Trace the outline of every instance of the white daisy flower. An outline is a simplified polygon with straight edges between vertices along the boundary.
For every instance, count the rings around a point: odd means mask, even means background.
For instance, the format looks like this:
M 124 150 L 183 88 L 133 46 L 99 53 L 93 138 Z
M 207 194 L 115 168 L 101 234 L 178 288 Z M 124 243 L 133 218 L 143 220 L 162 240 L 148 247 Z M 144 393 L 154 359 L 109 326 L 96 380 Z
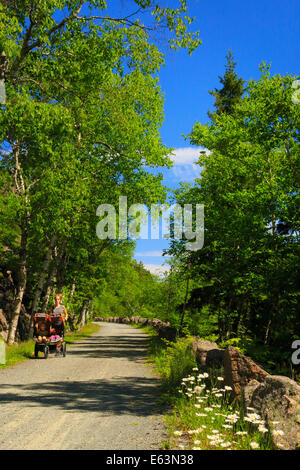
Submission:
M 272 433 L 273 436 L 283 436 L 284 434 L 285 433 L 281 430 L 273 430 Z
M 210 444 L 211 446 L 215 446 L 219 444 L 219 442 L 215 441 L 211 441 Z
M 264 433 L 268 432 L 268 429 L 262 425 L 261 424 L 258 428 L 259 432 Z
M 227 447 L 231 446 L 231 443 L 229 442 L 225 442 L 221 443 L 222 448 L 223 447 Z
M 227 417 L 226 420 L 226 422 L 231 423 L 236 423 L 238 419 L 236 417 L 230 416 L 232 417 Z

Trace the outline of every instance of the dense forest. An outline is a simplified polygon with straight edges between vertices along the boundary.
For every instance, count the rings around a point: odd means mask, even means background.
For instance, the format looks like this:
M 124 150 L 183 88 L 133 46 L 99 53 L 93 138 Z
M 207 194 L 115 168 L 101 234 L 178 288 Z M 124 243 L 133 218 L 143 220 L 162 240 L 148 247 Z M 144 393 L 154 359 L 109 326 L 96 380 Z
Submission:
M 171 166 L 170 149 L 161 141 L 160 130 L 164 117 L 164 101 L 159 82 L 159 71 L 164 62 L 164 51 L 157 45 L 193 52 L 201 43 L 198 32 L 189 32 L 192 19 L 187 14 L 187 1 L 180 0 L 175 8 L 163 8 L 158 2 L 135 0 L 136 14 L 121 18 L 107 16 L 104 0 L 0 1 L 0 82 L 6 93 L 0 108 L 0 269 L 0 284 L 9 278 L 13 286 L 8 311 L 0 297 L 1 311 L 9 325 L 6 339 L 9 344 L 30 336 L 30 320 L 36 311 L 48 311 L 56 292 L 62 292 L 67 310 L 75 315 L 78 325 L 82 325 L 95 315 L 156 317 L 169 322 L 182 334 L 190 334 L 237 346 L 272 369 L 288 367 L 292 341 L 300 337 L 299 289 L 300 278 L 299 209 L 300 156 L 299 147 L 300 106 L 293 98 L 295 77 L 272 75 L 269 65 L 260 64 L 260 79 L 246 82 L 237 73 L 233 55 L 229 50 L 219 88 L 209 92 L 214 98 L 214 109 L 208 112 L 207 123 L 196 122 L 185 139 L 201 149 L 198 164 L 202 175 L 191 184 L 183 183 L 170 195 L 164 185 L 162 175 L 147 170 Z M 134 260 L 135 241 L 131 239 L 100 239 L 96 237 L 97 207 L 103 203 L 117 206 L 121 195 L 127 195 L 129 205 L 138 202 L 150 207 L 152 203 L 205 204 L 204 247 L 196 252 L 186 250 L 187 240 L 171 237 L 168 251 L 170 270 L 165 277 L 155 276 Z M 29 328 L 20 331 L 24 314 Z M 155 38 L 163 31 L 163 41 Z
M 300 168 L 299 151 L 299 106 L 293 102 L 293 76 L 271 76 L 269 65 L 262 64 L 260 68 L 261 75 L 257 82 L 253 80 L 246 84 L 235 74 L 235 65 L 230 51 L 228 56 L 224 77 L 220 77 L 221 88 L 212 92 L 215 98 L 215 112 L 209 113 L 210 123 L 203 125 L 197 121 L 188 137 L 191 143 L 204 146 L 207 150 L 202 152 L 198 163 L 202 169 L 200 178 L 196 180 L 194 185 L 184 185 L 175 192 L 174 199 L 181 204 L 189 201 L 205 203 L 205 243 L 201 251 L 187 253 L 184 248 L 186 243 L 173 240 L 170 251 L 177 263 L 176 271 L 186 278 L 186 300 L 182 305 L 181 310 L 190 331 L 201 336 L 209 336 L 223 344 L 231 344 L 239 347 L 272 369 L 280 368 L 289 363 L 292 340 L 300 337 L 299 286 L 300 279 L 299 264 L 299 172 Z

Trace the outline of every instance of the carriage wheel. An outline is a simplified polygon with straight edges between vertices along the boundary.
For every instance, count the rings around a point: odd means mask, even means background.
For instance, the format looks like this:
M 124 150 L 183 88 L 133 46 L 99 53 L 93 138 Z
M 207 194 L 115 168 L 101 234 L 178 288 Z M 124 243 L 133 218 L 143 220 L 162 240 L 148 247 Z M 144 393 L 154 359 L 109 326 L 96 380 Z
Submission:
M 35 344 L 35 348 L 34 353 L 35 358 L 39 357 L 38 356 L 39 349 L 37 344 Z
M 62 351 L 63 357 L 66 357 L 66 344 L 64 341 L 62 344 Z

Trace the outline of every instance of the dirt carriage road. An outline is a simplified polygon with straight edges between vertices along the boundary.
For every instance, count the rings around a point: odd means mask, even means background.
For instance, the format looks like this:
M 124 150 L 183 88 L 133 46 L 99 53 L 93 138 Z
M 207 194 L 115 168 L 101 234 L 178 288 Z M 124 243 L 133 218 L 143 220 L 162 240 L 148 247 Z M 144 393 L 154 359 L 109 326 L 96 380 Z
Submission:
M 57 358 L 51 354 L 47 359 L 33 359 L 0 371 L 0 449 L 103 449 L 107 450 L 160 449 L 165 433 L 162 418 L 156 405 L 159 392 L 159 379 L 154 376 L 150 367 L 144 364 L 146 356 L 146 334 L 125 324 L 101 323 L 101 330 L 92 336 L 70 346 L 66 358 Z

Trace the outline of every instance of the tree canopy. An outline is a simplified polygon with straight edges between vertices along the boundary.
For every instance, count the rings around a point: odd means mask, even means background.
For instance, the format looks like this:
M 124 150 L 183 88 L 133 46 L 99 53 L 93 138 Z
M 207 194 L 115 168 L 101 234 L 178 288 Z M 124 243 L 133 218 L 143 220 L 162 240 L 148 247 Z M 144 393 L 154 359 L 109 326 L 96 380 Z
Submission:
M 164 100 L 159 81 L 160 67 L 164 64 L 166 47 L 185 49 L 191 54 L 201 43 L 198 32 L 192 31 L 187 1 L 179 0 L 166 7 L 162 1 L 132 0 L 133 10 L 123 17 L 114 17 L 112 3 L 101 0 L 27 0 L 22 2 L 1 0 L 0 5 L 0 72 L 1 94 L 0 119 L 0 215 L 1 283 L 4 276 L 11 276 L 14 284 L 9 311 L 5 312 L 9 323 L 7 342 L 29 338 L 31 331 L 29 317 L 39 310 L 49 311 L 55 292 L 63 292 L 65 305 L 81 327 L 92 315 L 158 317 L 176 327 L 180 334 L 189 333 L 218 341 L 220 345 L 233 344 L 273 369 L 283 360 L 287 366 L 292 340 L 298 338 L 300 330 L 299 316 L 299 185 L 300 181 L 299 134 L 300 106 L 295 97 L 295 78 L 288 74 L 272 76 L 270 66 L 262 63 L 258 80 L 246 81 L 238 76 L 232 52 L 228 52 L 224 75 L 219 77 L 220 87 L 208 92 L 214 97 L 214 111 L 208 113 L 209 123 L 196 122 L 187 138 L 191 144 L 202 147 L 197 164 L 202 175 L 191 184 L 181 184 L 171 195 L 172 202 L 180 204 L 204 204 L 204 247 L 197 251 L 186 250 L 187 239 L 176 239 L 172 230 L 168 249 L 170 269 L 166 277 L 154 276 L 132 257 L 136 243 L 129 239 L 97 239 L 97 207 L 102 204 L 118 205 L 120 196 L 127 196 L 128 204 L 141 203 L 149 207 L 153 203 L 165 203 L 168 193 L 161 174 L 150 172 L 149 168 L 171 167 L 170 150 L 162 140 L 159 132 L 164 119 Z M 27 311 L 25 332 L 23 317 Z

